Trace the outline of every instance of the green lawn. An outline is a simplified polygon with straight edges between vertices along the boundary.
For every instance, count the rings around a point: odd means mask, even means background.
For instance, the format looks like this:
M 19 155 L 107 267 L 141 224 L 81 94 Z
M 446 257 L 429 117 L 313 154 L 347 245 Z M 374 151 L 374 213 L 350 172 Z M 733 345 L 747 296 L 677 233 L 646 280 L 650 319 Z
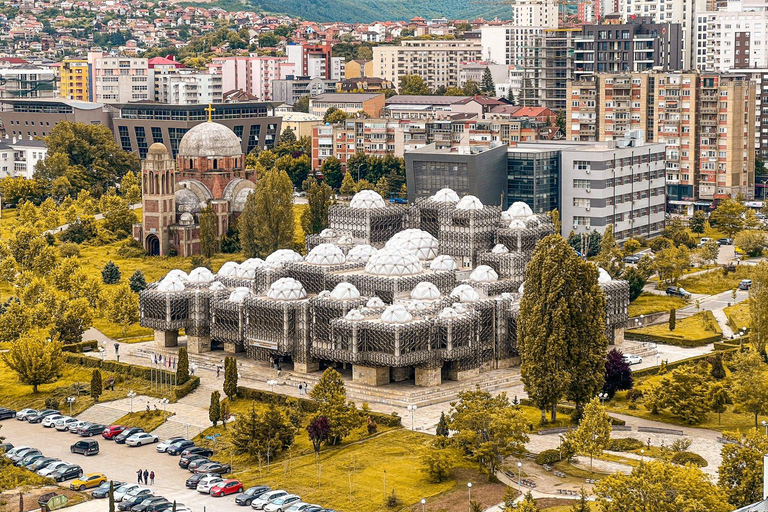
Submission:
M 667 322 L 655 325 L 634 329 L 628 332 L 649 336 L 663 338 L 658 341 L 685 346 L 696 346 L 710 343 L 713 336 L 722 336 L 722 331 L 715 319 L 711 311 L 703 311 L 684 319 L 678 320 L 674 331 L 669 331 L 669 325 Z
M 647 293 L 642 293 L 638 298 L 629 305 L 629 314 L 630 318 L 662 312 L 668 312 L 671 308 L 679 309 L 689 305 L 683 298 Z
M 751 318 L 750 313 L 749 300 L 748 300 L 735 305 L 725 308 L 724 311 L 728 318 L 729 326 L 735 331 L 741 330 L 744 327 L 751 327 Z
M 138 427 L 143 428 L 145 432 L 150 432 L 154 430 L 164 423 L 171 415 L 169 412 L 166 416 L 162 410 L 155 411 L 155 410 L 146 411 L 145 409 L 137 412 L 128 413 L 111 424 L 116 425 L 121 425 L 129 427 Z M 140 406 L 137 401 L 135 405 Z
M 735 289 L 742 279 L 751 278 L 752 274 L 752 267 L 748 265 L 741 265 L 736 267 L 736 271 L 725 275 L 722 270 L 715 270 L 702 274 L 681 279 L 678 284 L 690 293 L 703 294 L 715 294 Z

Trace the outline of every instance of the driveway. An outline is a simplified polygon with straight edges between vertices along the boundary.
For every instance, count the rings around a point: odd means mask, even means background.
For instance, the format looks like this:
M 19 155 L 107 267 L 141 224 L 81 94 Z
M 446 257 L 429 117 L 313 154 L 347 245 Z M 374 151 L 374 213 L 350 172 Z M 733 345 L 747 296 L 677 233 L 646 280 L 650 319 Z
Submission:
M 105 440 L 98 436 L 100 451 L 99 455 L 87 457 L 71 454 L 68 448 L 81 437 L 43 427 L 39 424 L 32 425 L 13 419 L 3 421 L 1 432 L 7 441 L 17 446 L 26 445 L 41 448 L 45 455 L 59 458 L 80 465 L 86 473 L 103 473 L 112 479 L 130 482 L 137 482 L 136 471 L 140 468 L 156 472 L 155 485 L 151 486 L 156 494 L 186 505 L 195 512 L 203 512 L 205 507 L 210 510 L 221 511 L 244 511 L 243 507 L 235 506 L 233 497 L 213 498 L 185 488 L 184 482 L 192 473 L 177 466 L 179 458 L 156 452 L 155 445 L 132 448 Z M 101 498 L 66 509 L 75 512 L 104 512 L 107 508 L 107 500 Z M 69 481 L 61 485 L 68 487 Z

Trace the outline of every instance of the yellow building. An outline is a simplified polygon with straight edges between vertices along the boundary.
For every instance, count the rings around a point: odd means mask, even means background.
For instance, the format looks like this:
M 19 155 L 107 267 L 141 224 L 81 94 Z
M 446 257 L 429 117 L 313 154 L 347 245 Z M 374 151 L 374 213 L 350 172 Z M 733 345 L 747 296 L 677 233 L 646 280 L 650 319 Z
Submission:
M 353 60 L 345 64 L 345 78 L 348 79 L 354 78 L 369 77 L 373 76 L 373 60 Z
M 89 81 L 88 64 L 86 60 L 72 59 L 68 59 L 61 62 L 60 73 L 60 97 L 73 100 L 89 101 Z

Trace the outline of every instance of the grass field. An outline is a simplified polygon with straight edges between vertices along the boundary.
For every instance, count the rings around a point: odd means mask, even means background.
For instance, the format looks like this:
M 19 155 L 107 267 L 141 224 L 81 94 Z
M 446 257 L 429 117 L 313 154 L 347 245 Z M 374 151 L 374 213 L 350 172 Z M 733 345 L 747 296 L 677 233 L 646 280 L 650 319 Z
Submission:
M 171 415 L 169 412 L 166 416 L 162 410 L 157 411 L 153 410 L 148 411 L 143 410 L 138 412 L 128 413 L 111 424 L 116 425 L 121 425 L 131 427 L 138 427 L 144 429 L 145 432 L 150 432 L 154 430 L 164 423 Z
M 715 294 L 734 289 L 738 286 L 739 282 L 743 279 L 751 278 L 752 274 L 752 267 L 748 265 L 741 265 L 736 267 L 736 271 L 725 275 L 722 270 L 715 270 L 701 274 L 681 279 L 678 284 L 690 293 L 703 294 Z
M 707 338 L 711 337 L 718 334 L 722 337 L 722 330 L 717 323 L 713 314 L 709 311 L 703 311 L 684 319 L 678 320 L 674 331 L 669 331 L 669 323 L 664 323 L 631 330 L 635 333 L 654 336 L 663 336 L 669 338 L 674 338 L 687 341 L 695 345 L 697 341 L 706 342 Z
M 749 300 L 748 300 L 735 305 L 725 308 L 724 311 L 728 318 L 729 325 L 734 331 L 738 331 L 745 327 L 751 328 L 751 318 L 750 313 Z
M 671 308 L 679 309 L 689 305 L 683 298 L 647 293 L 642 293 L 638 298 L 629 305 L 629 317 L 634 317 L 662 312 L 668 312 Z

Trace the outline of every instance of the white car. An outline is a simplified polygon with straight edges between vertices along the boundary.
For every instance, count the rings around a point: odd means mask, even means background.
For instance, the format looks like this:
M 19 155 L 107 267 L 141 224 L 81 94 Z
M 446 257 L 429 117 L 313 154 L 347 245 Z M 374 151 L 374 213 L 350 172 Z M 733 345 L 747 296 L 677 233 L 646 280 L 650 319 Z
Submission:
M 119 502 L 123 500 L 128 493 L 136 489 L 142 487 L 137 483 L 127 483 L 114 491 L 114 501 Z
M 127 501 L 128 500 L 145 491 L 148 491 L 151 495 L 153 490 L 148 487 L 139 486 L 139 487 L 134 488 L 129 491 L 123 496 L 123 500 Z
M 64 418 L 64 416 L 59 414 L 54 414 L 47 416 L 43 419 L 42 424 L 43 427 L 50 428 L 54 427 L 56 421 L 60 419 Z
M 70 417 L 63 417 L 55 422 L 54 426 L 57 431 L 64 431 L 68 430 L 71 425 L 79 421 L 75 419 Z
M 284 512 L 288 510 L 292 505 L 301 501 L 300 497 L 296 495 L 285 495 L 275 499 L 265 506 L 263 510 L 266 512 Z
M 304 502 L 298 502 L 293 504 L 285 511 L 288 512 L 303 512 L 309 508 L 313 506 L 312 505 Z
M 25 421 L 27 418 L 27 416 L 33 413 L 38 412 L 34 409 L 26 408 L 16 412 L 16 419 L 20 421 Z
M 217 476 L 210 476 L 202 478 L 198 483 L 196 490 L 201 493 L 210 494 L 211 488 L 224 481 L 220 476 L 216 475 Z
M 89 424 L 89 422 L 80 420 L 76 420 L 76 422 L 69 424 L 67 430 L 72 433 L 75 433 L 76 430 L 81 427 L 85 426 Z
M 258 510 L 264 510 L 264 507 L 268 504 L 273 500 L 278 498 L 282 496 L 288 495 L 287 491 L 283 490 L 275 490 L 266 493 L 260 496 L 252 502 L 252 508 Z
M 631 354 L 624 354 L 623 358 L 624 362 L 625 362 L 630 365 L 640 364 L 644 361 L 641 357 Z
M 24 450 L 26 450 L 30 448 L 29 446 L 19 446 L 13 448 L 9 450 L 4 453 L 5 457 L 10 458 L 11 458 L 16 454 Z
M 172 437 L 161 442 L 156 446 L 156 451 L 160 453 L 165 453 L 170 446 L 172 444 L 177 441 L 184 440 L 184 438 L 180 436 L 175 436 L 177 437 Z M 178 506 L 176 511 L 178 512 Z
M 70 463 L 62 461 L 58 461 L 36 472 L 38 475 L 46 477 L 61 469 L 66 466 L 70 465 Z
M 126 440 L 125 444 L 128 446 L 140 446 L 144 445 L 158 442 L 158 437 L 159 436 L 144 432 L 142 432 L 130 436 Z

